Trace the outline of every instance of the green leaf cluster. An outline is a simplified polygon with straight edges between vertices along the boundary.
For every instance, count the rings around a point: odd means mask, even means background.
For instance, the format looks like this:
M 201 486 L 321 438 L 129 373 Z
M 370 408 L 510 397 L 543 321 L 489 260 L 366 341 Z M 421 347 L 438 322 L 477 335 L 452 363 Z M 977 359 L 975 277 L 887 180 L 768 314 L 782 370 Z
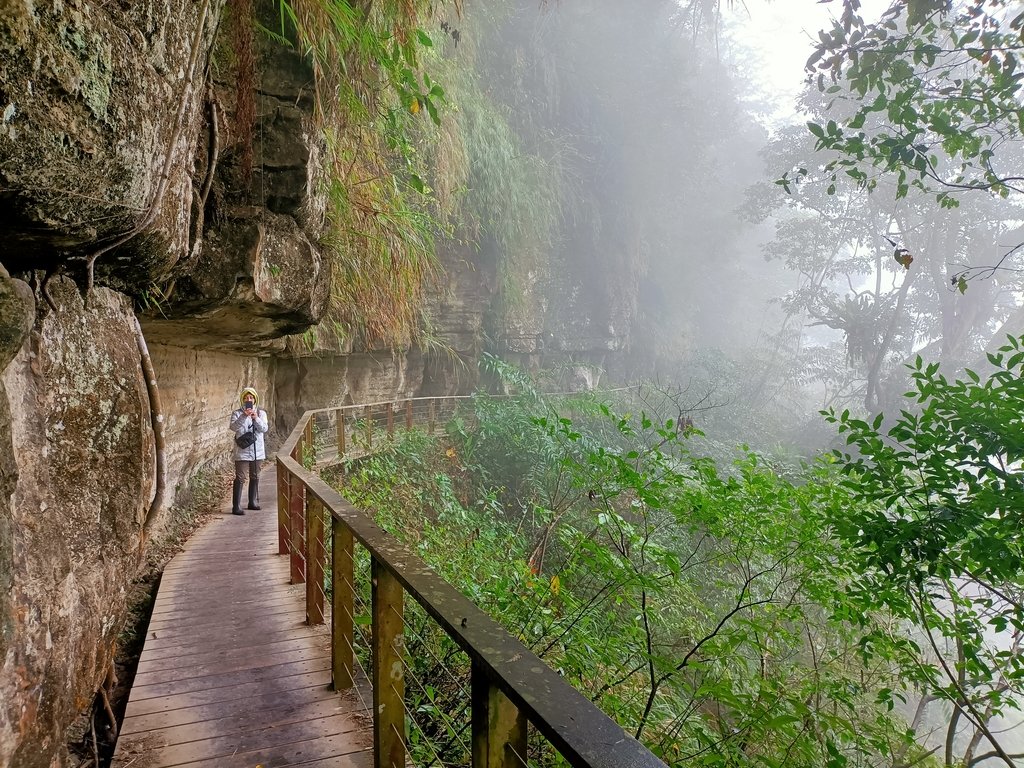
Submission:
M 862 572 L 851 593 L 867 610 L 884 609 L 908 625 L 917 647 L 907 646 L 906 673 L 931 695 L 944 700 L 953 707 L 950 735 L 960 726 L 971 735 L 965 764 L 981 743 L 1008 764 L 1012 764 L 992 719 L 1020 707 L 1024 690 L 1024 541 L 1021 536 L 1024 505 L 1024 338 L 1010 337 L 1005 347 L 987 357 L 992 370 L 985 376 L 967 369 L 962 380 L 948 380 L 937 365 L 917 360 L 912 367 L 913 390 L 906 394 L 912 403 L 888 423 L 881 413 L 870 423 L 845 413 L 827 412 L 855 452 L 841 456 L 846 477 L 842 484 L 854 498 L 864 501 L 842 517 L 836 532 L 851 545 Z M 953 735 L 947 736 L 947 764 L 952 753 Z
M 825 165 L 834 182 L 842 172 L 862 187 L 874 189 L 877 171 L 897 176 L 897 198 L 905 197 L 912 186 L 933 194 L 944 209 L 958 206 L 957 191 L 985 190 L 1006 198 L 1016 188 L 1015 158 L 999 158 L 1024 132 L 1023 73 L 1019 65 L 1024 16 L 1009 0 L 970 0 L 955 7 L 948 3 L 893 3 L 877 23 L 866 22 L 857 0 L 844 0 L 842 13 L 829 30 L 820 32 L 820 42 L 806 66 L 815 75 L 819 91 L 834 99 L 829 108 L 837 117 L 826 126 L 815 122 L 808 125 L 820 150 L 836 156 Z

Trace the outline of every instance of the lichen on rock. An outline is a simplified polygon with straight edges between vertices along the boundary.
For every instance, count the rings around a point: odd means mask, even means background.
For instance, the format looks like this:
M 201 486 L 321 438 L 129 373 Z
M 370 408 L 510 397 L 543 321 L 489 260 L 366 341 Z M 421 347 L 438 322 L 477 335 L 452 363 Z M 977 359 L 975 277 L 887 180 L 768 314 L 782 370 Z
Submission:
M 10 406 L 6 420 L 0 412 L 0 465 L 7 488 L 0 502 L 1 564 L 6 566 L 9 602 L 4 604 L 5 651 L 0 662 L 0 765 L 39 765 L 39 754 L 54 756 L 63 750 L 64 728 L 89 700 L 109 666 L 123 608 L 125 574 L 132 573 L 137 562 L 145 500 L 150 496 L 153 471 L 148 403 L 131 329 L 133 321 L 130 301 L 113 291 L 97 288 L 88 308 L 72 281 L 60 278 L 51 287 L 57 310 L 41 318 L 4 372 L 2 407 Z M 10 460 L 13 455 L 14 482 L 10 482 Z

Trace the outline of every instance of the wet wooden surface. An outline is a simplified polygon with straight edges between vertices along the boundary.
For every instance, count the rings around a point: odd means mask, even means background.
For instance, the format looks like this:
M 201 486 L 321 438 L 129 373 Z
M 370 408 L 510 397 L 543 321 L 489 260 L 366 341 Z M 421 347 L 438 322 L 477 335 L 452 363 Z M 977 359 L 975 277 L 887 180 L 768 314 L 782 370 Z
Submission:
M 269 462 L 261 473 L 261 510 L 232 517 L 229 505 L 191 538 L 186 548 L 169 563 L 162 578 L 112 765 L 116 768 L 152 768 L 167 766 L 242 768 L 291 766 L 349 768 L 367 768 L 371 765 L 372 725 L 368 710 L 373 698 L 364 680 L 358 690 L 337 694 L 330 687 L 330 634 L 326 626 L 310 627 L 305 624 L 304 585 L 289 585 L 289 558 L 277 555 L 276 471 Z

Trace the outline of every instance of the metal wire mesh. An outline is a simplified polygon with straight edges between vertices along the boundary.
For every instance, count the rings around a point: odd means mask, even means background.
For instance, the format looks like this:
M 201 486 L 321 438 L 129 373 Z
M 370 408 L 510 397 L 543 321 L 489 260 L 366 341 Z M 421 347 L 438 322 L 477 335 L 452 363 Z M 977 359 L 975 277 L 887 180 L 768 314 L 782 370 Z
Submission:
M 520 754 L 512 745 L 508 745 L 507 749 L 519 765 L 523 766 L 523 768 L 533 768 L 527 757 Z
M 469 765 L 471 754 L 469 739 L 471 723 L 471 699 L 468 686 L 469 658 L 461 650 L 442 659 L 438 648 L 446 644 L 447 636 L 415 605 L 410 605 L 401 617 L 406 641 L 401 656 L 406 684 L 404 702 L 407 713 L 415 713 L 409 725 L 408 743 L 413 761 L 422 766 L 424 758 L 431 758 L 425 765 L 457 766 Z
M 507 754 L 511 755 L 516 764 L 528 768 L 568 768 L 569 762 L 555 750 L 548 740 L 532 725 L 527 726 L 526 754 L 521 754 L 513 744 L 506 745 Z

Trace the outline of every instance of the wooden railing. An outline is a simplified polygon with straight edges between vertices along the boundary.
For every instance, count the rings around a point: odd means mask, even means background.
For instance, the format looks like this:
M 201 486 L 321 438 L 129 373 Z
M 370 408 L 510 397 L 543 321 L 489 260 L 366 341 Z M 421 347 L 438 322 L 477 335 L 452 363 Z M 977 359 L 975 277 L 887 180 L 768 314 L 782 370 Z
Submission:
M 332 680 L 337 691 L 357 685 L 355 642 L 356 604 L 355 541 L 369 552 L 371 595 L 370 672 L 373 700 L 374 768 L 407 768 L 404 662 L 404 600 L 408 593 L 470 658 L 471 755 L 473 768 L 521 768 L 528 765 L 527 723 L 531 724 L 571 765 L 580 768 L 664 768 L 664 764 L 521 643 L 431 569 L 412 550 L 377 526 L 371 516 L 357 509 L 317 475 L 314 468 L 348 457 L 369 454 L 398 428 L 422 427 L 432 432 L 463 398 L 425 398 L 305 412 L 278 453 L 279 552 L 290 556 L 292 583 L 306 582 L 306 622 L 313 625 L 325 622 L 324 580 L 328 554 L 331 567 Z M 325 543 L 325 518 L 330 528 L 330 553 Z

